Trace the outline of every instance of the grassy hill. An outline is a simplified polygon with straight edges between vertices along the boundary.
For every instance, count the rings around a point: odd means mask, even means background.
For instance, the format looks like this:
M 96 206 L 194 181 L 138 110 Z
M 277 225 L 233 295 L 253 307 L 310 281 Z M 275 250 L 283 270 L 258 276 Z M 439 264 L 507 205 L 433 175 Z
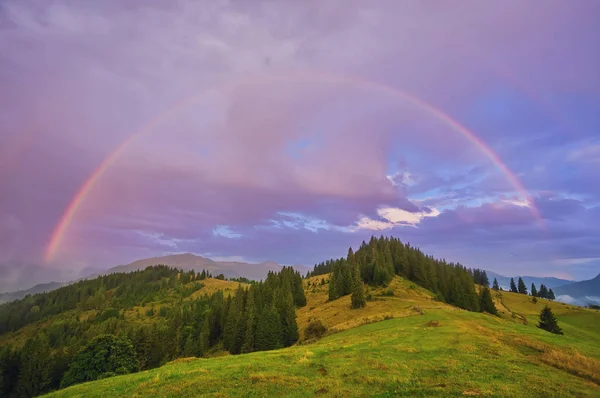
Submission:
M 349 295 L 329 303 L 327 299 L 327 274 L 305 280 L 307 305 L 297 311 L 298 323 L 301 332 L 311 320 L 322 320 L 331 334 L 312 344 L 300 344 L 281 350 L 205 359 L 187 358 L 178 360 L 156 369 L 74 386 L 50 395 L 60 397 L 129 396 L 314 396 L 456 396 L 460 395 L 543 396 L 600 396 L 600 312 L 540 299 L 534 304 L 528 296 L 505 292 L 495 293 L 494 299 L 500 311 L 500 317 L 466 311 L 434 300 L 431 293 L 400 277 L 395 277 L 388 288 L 369 289 L 367 307 L 351 311 Z M 547 304 L 553 309 L 566 335 L 560 337 L 536 328 L 538 312 Z

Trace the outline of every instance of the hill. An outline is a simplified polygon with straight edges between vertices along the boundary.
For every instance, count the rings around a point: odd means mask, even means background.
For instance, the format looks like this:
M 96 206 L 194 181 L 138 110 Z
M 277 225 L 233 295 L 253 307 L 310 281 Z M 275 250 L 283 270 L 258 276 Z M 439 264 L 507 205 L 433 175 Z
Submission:
M 26 390 L 29 396 L 62 388 L 58 394 L 93 395 L 194 395 L 217 388 L 228 395 L 309 394 L 308 390 L 289 390 L 298 383 L 315 389 L 311 394 L 338 395 L 406 394 L 419 395 L 504 394 L 513 390 L 515 396 L 537 395 L 529 383 L 555 395 L 595 395 L 598 391 L 600 324 L 599 312 L 503 291 L 490 291 L 474 283 L 486 283 L 483 271 L 435 258 L 395 238 L 374 237 L 346 256 L 317 264 L 306 279 L 288 266 L 257 283 L 242 279 L 231 281 L 211 277 L 206 272 L 182 271 L 162 265 L 126 273 L 113 273 L 0 306 L 0 395 L 12 396 Z M 546 303 L 556 311 L 565 335 L 554 335 L 536 327 L 537 316 Z M 126 376 L 122 385 L 83 384 L 72 389 L 68 386 L 140 370 L 144 372 Z M 177 372 L 198 373 L 190 368 L 179 368 L 187 363 L 212 364 L 207 374 L 194 381 Z M 153 375 L 152 381 L 134 384 L 146 371 Z M 156 367 L 175 366 L 175 373 L 162 374 Z M 262 363 L 248 363 L 245 354 L 252 353 Z M 283 366 L 282 379 L 275 377 L 281 362 L 290 361 Z M 121 353 L 110 360 L 97 352 Z M 373 325 L 392 323 L 380 333 Z M 97 383 L 119 383 L 120 377 Z M 303 366 L 316 366 L 316 376 Z M 349 337 L 341 342 L 334 336 L 342 334 Z M 319 363 L 310 362 L 319 350 Z M 305 346 L 312 354 L 300 351 Z M 549 376 L 553 383 L 543 382 Z
M 29 295 L 47 292 L 57 289 L 65 285 L 67 283 L 59 282 L 51 282 L 47 283 L 41 284 L 36 285 L 30 289 L 7 293 L 0 293 L 0 304 L 8 302 L 15 300 L 19 300 Z
M 565 301 L 571 299 L 579 304 L 585 305 L 591 303 L 600 304 L 600 274 L 593 279 L 556 287 L 554 292 L 561 301 Z
M 349 296 L 327 303 L 327 282 L 330 275 L 321 275 L 305 280 L 307 305 L 298 311 L 298 323 L 301 330 L 311 321 L 320 320 L 328 327 L 328 335 L 316 342 L 273 351 L 204 359 L 189 358 L 177 360 L 158 369 L 77 385 L 49 395 L 53 397 L 102 396 L 109 392 L 114 396 L 195 396 L 201 391 L 203 395 L 222 396 L 426 396 L 488 395 L 513 397 L 558 396 L 599 396 L 600 387 L 600 312 L 540 299 L 535 305 L 528 296 L 505 292 L 495 292 L 495 298 L 502 312 L 500 317 L 466 311 L 434 300 L 431 293 L 400 277 L 394 277 L 389 288 L 370 288 L 371 299 L 363 309 L 349 310 Z M 538 311 L 546 304 L 550 305 L 557 315 L 565 336 L 556 336 L 535 327 Z
M 208 258 L 188 253 L 141 259 L 126 265 L 120 265 L 101 272 L 96 268 L 88 268 L 81 271 L 79 278 L 68 281 L 63 276 L 60 282 L 38 283 L 41 281 L 46 281 L 63 274 L 64 271 L 29 265 L 20 270 L 17 266 L 10 268 L 10 273 L 0 282 L 7 282 L 14 279 L 14 284 L 0 285 L 7 293 L 0 293 L 0 304 L 11 301 L 21 299 L 30 294 L 47 292 L 84 279 L 92 279 L 101 275 L 138 271 L 154 265 L 165 265 L 187 271 L 193 270 L 199 273 L 204 269 L 215 276 L 221 274 L 226 278 L 246 278 L 252 280 L 260 280 L 265 278 L 269 272 L 279 272 L 283 267 L 272 261 L 257 263 L 215 261 Z M 31 285 L 38 282 L 31 288 L 11 291 L 10 286 L 17 286 L 17 290 Z M 295 266 L 295 268 L 304 273 L 308 270 L 302 266 Z
M 574 283 L 574 281 L 552 277 L 544 277 L 522 276 L 515 276 L 511 278 L 517 281 L 519 277 L 521 277 L 526 285 L 528 290 L 533 282 L 538 288 L 542 283 L 549 288 L 555 289 L 555 287 L 562 286 L 572 283 Z M 511 277 L 504 276 L 491 271 L 486 271 L 491 285 L 495 277 L 500 285 L 504 290 L 509 290 L 510 286 L 510 281 Z

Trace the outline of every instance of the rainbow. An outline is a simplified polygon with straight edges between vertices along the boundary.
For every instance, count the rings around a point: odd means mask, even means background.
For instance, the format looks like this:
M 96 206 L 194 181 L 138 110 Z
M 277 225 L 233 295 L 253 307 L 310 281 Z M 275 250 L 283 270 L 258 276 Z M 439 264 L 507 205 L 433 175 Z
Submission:
M 501 160 L 497 154 L 470 130 L 441 110 L 413 95 L 395 88 L 373 81 L 353 76 L 333 74 L 312 71 L 308 72 L 293 73 L 280 76 L 270 76 L 265 78 L 257 83 L 266 83 L 279 81 L 297 83 L 324 83 L 345 84 L 365 89 L 374 90 L 399 100 L 408 102 L 419 109 L 449 126 L 470 142 L 502 172 L 513 187 L 528 203 L 534 217 L 543 225 L 542 217 L 537 209 L 533 200 L 518 179 Z M 107 156 L 99 166 L 81 186 L 69 204 L 53 231 L 45 252 L 45 259 L 48 263 L 53 259 L 61 244 L 78 210 L 85 201 L 101 177 L 121 155 L 129 145 L 139 137 L 191 104 L 197 97 L 191 96 L 178 102 L 166 111 L 156 116 L 132 134 Z M 234 87 L 238 85 L 233 83 L 220 88 Z

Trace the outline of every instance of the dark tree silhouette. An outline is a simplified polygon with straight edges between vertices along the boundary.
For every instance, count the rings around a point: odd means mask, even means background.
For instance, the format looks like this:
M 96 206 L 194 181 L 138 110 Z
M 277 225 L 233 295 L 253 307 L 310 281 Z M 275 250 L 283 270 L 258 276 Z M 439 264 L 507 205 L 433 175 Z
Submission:
M 562 330 L 559 326 L 556 318 L 550 308 L 546 305 L 542 310 L 539 317 L 539 322 L 538 327 L 545 330 L 555 334 L 563 334 Z

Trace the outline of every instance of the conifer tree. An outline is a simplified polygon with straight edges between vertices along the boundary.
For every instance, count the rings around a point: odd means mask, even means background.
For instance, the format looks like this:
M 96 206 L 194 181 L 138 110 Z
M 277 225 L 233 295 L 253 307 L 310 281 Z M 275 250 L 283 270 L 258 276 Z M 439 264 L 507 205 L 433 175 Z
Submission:
M 490 283 L 486 272 L 484 271 L 482 271 L 482 279 L 481 283 L 484 287 L 489 288 Z
M 518 293 L 522 294 L 527 295 L 527 289 L 525 284 L 521 277 L 519 277 L 518 280 Z
M 336 274 L 337 273 L 333 272 L 330 274 L 328 292 L 328 297 L 329 301 L 332 301 L 337 299 L 338 298 L 337 294 L 336 283 Z
M 494 278 L 493 286 L 493 290 L 497 290 L 496 291 L 500 290 L 500 288 L 498 282 L 496 278 Z
M 564 334 L 559 326 L 556 318 L 550 308 L 546 305 L 542 310 L 539 317 L 539 322 L 538 327 L 547 331 L 557 334 Z
M 296 313 L 291 292 L 286 293 L 284 296 L 282 309 L 280 313 L 281 319 L 281 324 L 282 336 L 281 340 L 284 347 L 292 346 L 299 338 L 298 328 L 296 320 Z
M 543 284 L 541 284 L 538 293 L 538 297 L 543 298 L 548 298 L 548 291 L 547 287 Z
M 266 305 L 261 312 L 257 326 L 255 338 L 255 348 L 257 351 L 277 349 L 283 346 L 281 339 L 282 333 L 282 327 L 280 317 L 274 305 Z
M 555 295 L 553 291 L 551 290 L 553 289 L 549 289 L 548 294 L 548 299 L 553 300 L 555 300 Z
M 493 301 L 489 288 L 483 287 L 480 292 L 479 298 L 480 302 L 480 311 L 489 313 L 495 315 L 499 315 Z
M 256 326 L 258 318 L 258 313 L 254 298 L 255 294 L 255 289 L 251 287 L 249 291 L 248 297 L 246 305 L 246 311 L 248 315 L 247 321 L 246 332 L 245 338 L 242 347 L 242 353 L 248 353 L 254 351 L 254 346 Z
M 531 295 L 535 297 L 537 297 L 538 293 L 535 285 L 532 281 L 531 290 Z
M 510 285 L 510 291 L 514 293 L 518 293 L 517 287 L 515 283 L 513 278 L 511 278 Z
M 364 291 L 364 286 L 361 276 L 360 278 L 360 273 L 359 269 L 358 264 L 353 264 L 353 290 L 351 298 L 351 308 L 354 309 L 365 307 L 366 303 Z
M 202 323 L 202 328 L 199 337 L 198 352 L 199 356 L 204 356 L 208 352 L 210 345 L 210 314 L 206 314 L 204 319 Z
M 226 318 L 225 328 L 223 334 L 223 348 L 231 352 L 234 350 L 235 343 L 236 329 L 237 324 L 240 313 L 238 308 L 234 300 L 230 303 Z

